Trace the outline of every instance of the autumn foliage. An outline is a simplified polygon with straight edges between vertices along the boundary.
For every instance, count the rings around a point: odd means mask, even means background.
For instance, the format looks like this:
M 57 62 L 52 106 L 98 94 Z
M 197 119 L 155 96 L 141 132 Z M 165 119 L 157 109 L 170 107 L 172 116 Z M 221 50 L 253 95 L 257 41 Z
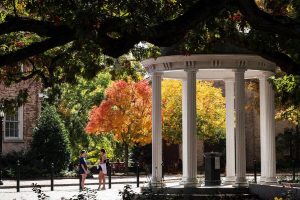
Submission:
M 197 115 L 196 119 L 197 127 L 197 134 L 200 139 L 203 139 L 209 142 L 215 142 L 225 137 L 225 100 L 223 96 L 220 88 L 213 87 L 213 82 L 201 81 L 197 81 L 196 88 L 196 99 Z M 162 83 L 162 98 L 163 126 L 163 137 L 167 142 L 172 143 L 180 143 L 182 136 L 182 85 L 181 81 L 175 80 L 164 80 Z
M 132 143 L 138 143 L 145 144 L 151 142 L 151 87 L 149 86 L 147 81 L 134 82 L 116 81 L 106 90 L 106 99 L 97 107 L 93 107 L 90 113 L 89 121 L 86 128 L 87 133 L 94 133 L 98 134 L 103 133 L 108 133 L 112 132 L 117 140 L 123 143 L 131 144 Z
M 147 81 L 141 81 L 136 83 L 132 81 L 126 82 L 121 80 L 113 83 L 110 87 L 106 89 L 106 99 L 97 107 L 93 107 L 89 116 L 89 121 L 86 127 L 86 133 L 102 134 L 113 133 L 115 139 L 124 145 L 125 151 L 125 162 L 128 163 L 128 148 L 136 143 L 142 144 L 146 144 L 151 142 L 151 92 L 151 88 Z
M 106 99 L 97 107 L 93 107 L 90 113 L 89 120 L 86 129 L 87 133 L 94 134 L 102 134 L 113 133 L 115 139 L 124 145 L 125 149 L 125 162 L 128 161 L 128 147 L 138 143 L 142 145 L 151 142 L 151 112 L 152 104 L 151 99 L 152 91 L 147 81 L 141 81 L 136 83 L 132 81 L 127 82 L 123 81 L 115 81 L 106 91 Z M 224 137 L 225 121 L 225 101 L 220 88 L 213 88 L 213 82 L 197 81 L 196 91 L 197 89 L 197 135 L 202 139 L 214 142 Z M 172 80 L 164 80 L 162 83 L 162 105 L 163 127 L 163 138 L 170 143 L 180 143 L 182 130 L 182 85 L 180 81 Z

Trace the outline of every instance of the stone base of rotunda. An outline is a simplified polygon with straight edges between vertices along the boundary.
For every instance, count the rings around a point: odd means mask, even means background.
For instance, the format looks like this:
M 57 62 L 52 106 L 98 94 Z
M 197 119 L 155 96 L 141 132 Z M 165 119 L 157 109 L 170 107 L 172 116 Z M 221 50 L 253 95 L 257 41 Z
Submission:
M 278 182 L 276 178 L 277 177 L 261 177 L 259 183 L 260 184 L 265 185 L 269 185 L 278 184 Z
M 182 178 L 181 183 L 180 181 L 180 185 L 183 185 L 185 188 L 188 187 L 186 188 L 191 187 L 198 187 L 200 186 L 199 182 L 197 178 Z
M 166 186 L 166 184 L 162 181 L 164 180 L 151 180 L 149 183 L 149 187 L 152 188 L 162 188 Z
M 249 185 L 246 178 L 244 177 L 238 177 L 237 179 L 236 177 L 235 184 L 234 182 L 233 187 L 248 187 Z
M 223 183 L 223 185 L 234 185 L 235 181 L 236 181 L 236 177 L 234 176 L 229 176 L 225 177 L 225 179 Z

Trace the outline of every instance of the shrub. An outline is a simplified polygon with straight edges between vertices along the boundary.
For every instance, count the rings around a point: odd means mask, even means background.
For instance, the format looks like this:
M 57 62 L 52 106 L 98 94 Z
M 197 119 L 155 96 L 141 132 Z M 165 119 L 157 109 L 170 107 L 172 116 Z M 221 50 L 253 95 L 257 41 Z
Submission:
M 88 188 L 84 188 L 86 189 L 70 198 L 61 197 L 61 199 L 68 200 L 96 200 L 96 198 L 97 190 L 90 189 Z M 46 195 L 42 189 L 43 188 L 39 185 L 35 183 L 32 184 L 33 188 L 32 189 L 37 195 L 38 200 L 42 200 L 49 199 L 49 196 Z
M 43 110 L 36 126 L 33 131 L 33 139 L 31 145 L 30 155 L 28 155 L 32 157 L 32 160 L 39 160 L 42 162 L 44 169 L 50 170 L 51 163 L 54 163 L 55 168 L 55 174 L 67 168 L 70 161 L 70 151 L 68 135 L 63 123 L 58 114 L 54 106 L 46 105 Z
M 123 191 L 120 191 L 119 194 L 120 195 L 122 200 L 177 200 L 194 199 L 194 197 L 193 196 L 189 194 L 185 195 L 182 193 L 174 194 L 170 194 L 167 192 L 162 188 L 161 189 L 155 188 L 157 189 L 151 188 L 143 188 L 142 193 L 135 193 L 130 185 L 125 185 Z M 258 200 L 258 198 L 249 196 L 249 197 L 242 195 L 244 194 L 239 194 L 232 196 L 233 195 L 219 194 L 211 194 L 213 195 L 207 194 L 208 195 L 202 194 L 202 196 L 195 197 L 198 199 L 209 200 Z
M 22 151 L 18 152 L 12 152 L 1 157 L 0 161 L 2 165 L 3 175 L 6 178 L 14 178 L 16 177 L 16 173 L 17 161 L 19 160 L 20 164 L 20 168 L 21 178 L 31 178 L 43 175 L 44 176 L 46 176 L 47 170 L 46 170 L 41 166 L 43 166 L 40 160 L 36 160 L 31 158 L 33 157 L 26 152 Z
M 119 194 L 120 195 L 122 200 L 182 200 L 184 199 L 183 195 L 179 194 L 173 195 L 169 195 L 163 192 L 163 190 L 159 191 L 154 191 L 150 188 L 146 189 L 147 188 L 144 188 L 141 194 L 137 193 L 135 193 L 130 185 L 125 185 L 123 191 L 120 191 Z

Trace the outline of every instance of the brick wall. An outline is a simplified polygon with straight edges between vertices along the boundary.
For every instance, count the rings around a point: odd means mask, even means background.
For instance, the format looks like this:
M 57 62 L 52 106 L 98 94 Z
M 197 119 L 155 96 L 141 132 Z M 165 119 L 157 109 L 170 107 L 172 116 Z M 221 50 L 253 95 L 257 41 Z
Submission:
M 41 106 L 41 101 L 39 97 L 40 92 L 42 87 L 41 83 L 37 82 L 34 80 L 26 80 L 28 81 L 23 81 L 12 86 L 8 87 L 0 83 L 0 92 L 1 90 L 0 97 L 3 98 L 11 98 L 16 97 L 20 89 L 27 89 L 29 95 L 28 100 L 23 106 L 23 138 L 20 140 L 5 140 L 3 135 L 2 151 L 3 155 L 13 151 L 19 151 L 28 149 L 30 142 L 32 138 L 32 131 L 35 126 L 40 112 Z

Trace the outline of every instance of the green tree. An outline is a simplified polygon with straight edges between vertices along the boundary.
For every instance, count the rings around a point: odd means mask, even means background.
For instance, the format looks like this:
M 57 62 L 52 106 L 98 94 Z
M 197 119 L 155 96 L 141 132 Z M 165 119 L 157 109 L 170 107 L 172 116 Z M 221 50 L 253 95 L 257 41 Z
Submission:
M 103 100 L 104 96 L 104 91 L 107 87 L 111 81 L 111 77 L 109 73 L 100 73 L 95 77 L 91 80 L 87 80 L 83 78 L 77 78 L 78 84 L 74 85 L 66 83 L 62 84 L 60 88 L 61 94 L 59 98 L 57 103 L 58 110 L 64 122 L 66 129 L 68 130 L 73 162 L 78 159 L 78 152 L 82 149 L 92 150 L 90 146 L 98 146 L 103 145 L 102 141 L 103 142 L 109 143 L 105 146 L 113 146 L 110 141 L 100 137 L 92 137 L 86 134 L 84 130 L 86 124 L 88 119 L 88 113 L 92 106 L 99 104 Z M 97 153 L 98 155 L 100 150 L 99 148 Z M 89 156 L 93 155 L 89 153 Z
M 30 154 L 37 160 L 41 160 L 44 167 L 50 169 L 51 163 L 54 163 L 55 168 L 55 172 L 57 173 L 66 168 L 70 161 L 70 150 L 69 143 L 68 134 L 63 123 L 58 114 L 54 106 L 46 105 L 43 110 L 36 126 L 33 131 L 33 141 L 32 139 Z
M 116 155 L 115 152 L 117 142 L 113 140 L 113 136 L 112 134 L 110 135 L 105 135 L 107 136 L 99 135 L 92 135 L 88 137 L 89 141 L 89 146 L 87 147 L 88 155 L 88 161 L 92 164 L 94 164 L 98 162 L 100 155 L 100 151 L 103 147 L 105 149 L 107 156 L 107 157 L 111 162 L 111 160 L 115 160 Z
M 278 74 L 277 76 L 272 78 L 271 80 L 274 86 L 276 97 L 277 110 L 276 117 L 278 119 L 284 119 L 296 125 L 296 132 L 298 133 L 300 132 L 299 128 L 300 122 L 300 76 L 289 75 L 283 74 Z

